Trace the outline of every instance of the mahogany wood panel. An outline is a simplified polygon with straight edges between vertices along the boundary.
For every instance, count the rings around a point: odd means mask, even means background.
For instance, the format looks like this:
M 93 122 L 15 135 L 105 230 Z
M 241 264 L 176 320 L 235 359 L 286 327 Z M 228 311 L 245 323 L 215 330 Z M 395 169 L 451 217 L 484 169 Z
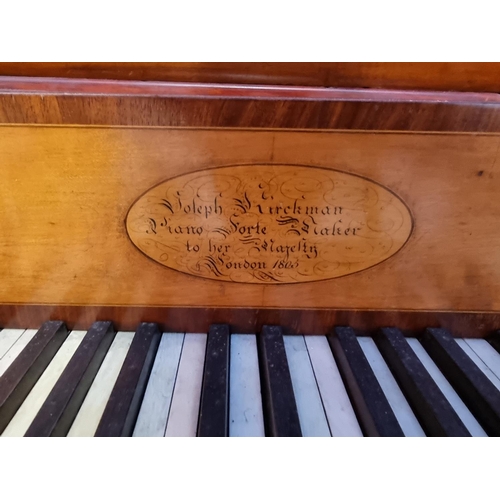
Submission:
M 488 93 L 428 92 L 292 87 L 234 86 L 139 82 L 124 82 L 58 79 L 0 77 L 0 123 L 74 124 L 93 125 L 215 127 L 251 128 L 331 129 L 462 132 L 500 132 L 500 95 Z
M 427 327 L 438 327 L 447 328 L 455 337 L 476 338 L 487 338 L 500 328 L 500 313 L 492 313 L 441 311 L 366 310 L 262 308 L 229 308 L 225 307 L 213 308 L 193 307 L 84 306 L 39 305 L 33 304 L 9 305 L 1 304 L 0 309 L 0 326 L 7 328 L 38 328 L 46 320 L 64 320 L 70 329 L 88 329 L 94 321 L 113 321 L 116 330 L 135 331 L 140 322 L 153 322 L 159 324 L 162 331 L 195 333 L 208 332 L 210 324 L 225 322 L 230 325 L 233 332 L 248 333 L 259 333 L 264 325 L 281 325 L 287 334 L 317 335 L 330 333 L 335 326 L 350 326 L 362 332 L 370 332 L 382 327 L 392 326 L 404 330 L 407 335 L 415 335 Z
M 340 62 L 234 63 L 167 63 L 163 62 L 151 63 L 93 63 L 89 62 L 41 63 L 4 63 L 0 64 L 0 75 L 8 76 L 86 78 L 132 80 L 153 80 L 190 82 L 301 85 L 336 87 L 359 87 L 405 89 L 477 91 L 500 92 L 500 63 L 456 63 L 444 62 L 428 63 Z
M 24 77 L 16 77 L 0 76 L 0 90 L 5 93 L 56 95 L 68 94 L 75 95 L 141 96 L 191 98 L 262 99 L 341 101 L 371 101 L 388 102 L 397 101 L 453 103 L 457 104 L 474 103 L 500 103 L 500 97 L 497 93 L 445 91 L 425 91 L 386 89 L 373 89 L 270 85 L 236 85 L 209 83 L 118 81 L 112 80 Z

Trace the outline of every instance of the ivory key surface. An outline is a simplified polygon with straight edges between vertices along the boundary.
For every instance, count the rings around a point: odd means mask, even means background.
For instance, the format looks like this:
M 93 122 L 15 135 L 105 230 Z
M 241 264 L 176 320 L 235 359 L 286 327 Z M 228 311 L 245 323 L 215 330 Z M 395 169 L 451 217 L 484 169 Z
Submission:
M 68 433 L 68 437 L 90 437 L 94 435 L 99 423 L 119 373 L 134 337 L 135 332 L 118 332 L 116 336 L 86 397 Z
M 256 336 L 252 334 L 233 334 L 231 338 L 229 391 L 230 389 L 229 406 L 229 435 L 237 437 L 261 437 L 265 436 L 260 378 L 258 360 Z
M 25 330 L 21 329 L 4 329 L 0 331 L 0 361 L 4 356 L 19 338 L 23 334 Z
M 323 404 L 332 436 L 357 437 L 364 436 L 357 419 L 336 363 L 327 340 L 325 336 L 305 336 L 305 341 L 309 354 Z
M 4 373 L 16 358 L 37 333 L 37 329 L 27 329 L 18 339 L 5 354 L 0 361 L 0 377 Z
M 207 339 L 207 334 L 199 334 L 190 334 L 185 336 L 178 372 L 173 395 L 165 436 L 178 437 L 196 437 L 204 364 Z
M 175 383 L 185 334 L 183 333 L 164 333 L 161 340 L 152 370 L 138 417 L 133 434 L 134 437 L 159 437 L 164 436 L 166 428 Z
M 284 343 L 287 358 L 300 421 L 301 430 L 304 437 L 322 437 L 331 436 L 330 431 L 311 363 L 303 336 L 284 336 Z
M 420 437 L 425 436 L 424 432 L 394 377 L 379 351 L 372 338 L 366 337 L 359 337 L 358 340 L 362 349 L 376 376 L 394 412 L 405 435 L 406 436 Z
M 485 373 L 496 388 L 500 390 L 500 355 L 485 339 L 455 339 L 464 350 L 466 344 L 472 352 L 480 359 L 486 369 L 486 372 L 483 368 L 480 363 L 476 362 L 480 369 Z M 469 356 L 472 358 L 470 352 L 468 352 Z
M 27 430 L 66 366 L 85 336 L 86 331 L 72 331 L 57 352 L 53 359 L 22 404 L 4 431 L 1 437 L 19 437 L 24 435 Z
M 420 343 L 416 338 L 408 338 L 407 341 L 423 365 L 444 395 L 472 436 L 486 436 L 487 434 L 477 421 L 470 411 L 445 377 Z

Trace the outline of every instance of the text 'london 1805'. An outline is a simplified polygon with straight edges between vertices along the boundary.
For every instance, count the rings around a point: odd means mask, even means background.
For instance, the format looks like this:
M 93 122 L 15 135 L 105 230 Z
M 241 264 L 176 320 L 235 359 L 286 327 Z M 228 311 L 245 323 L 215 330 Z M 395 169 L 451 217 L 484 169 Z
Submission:
M 146 192 L 130 208 L 126 221 L 128 235 L 136 247 L 149 257 L 166 267 L 200 277 L 233 282 L 271 284 L 311 282 L 348 275 L 376 265 L 398 252 L 409 238 L 413 226 L 411 214 L 402 200 L 388 189 L 371 180 L 345 172 L 323 168 L 289 165 L 246 165 L 216 168 L 184 175 L 165 181 Z

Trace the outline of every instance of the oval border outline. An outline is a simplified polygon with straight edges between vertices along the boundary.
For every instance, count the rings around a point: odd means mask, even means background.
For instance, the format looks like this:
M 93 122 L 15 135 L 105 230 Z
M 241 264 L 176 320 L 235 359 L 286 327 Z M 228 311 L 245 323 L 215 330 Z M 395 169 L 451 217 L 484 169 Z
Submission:
M 379 182 L 359 174 L 350 172 L 336 168 L 332 168 L 303 164 L 281 163 L 241 163 L 216 166 L 181 174 L 175 176 L 159 182 L 149 188 L 136 198 L 134 200 L 127 210 L 124 220 L 124 225 L 125 233 L 128 239 L 133 246 L 135 248 L 150 261 L 165 269 L 172 271 L 181 273 L 192 278 L 206 280 L 219 283 L 225 283 L 237 285 L 267 286 L 308 285 L 312 283 L 323 282 L 331 280 L 335 280 L 364 272 L 373 268 L 387 261 L 399 253 L 407 244 L 414 232 L 415 228 L 415 220 L 412 211 L 405 201 L 399 195 L 389 188 Z M 388 192 L 402 203 L 408 211 L 411 223 L 411 228 L 406 240 L 398 250 L 384 259 L 370 266 L 363 269 L 339 276 L 303 282 L 291 283 L 270 283 L 238 282 L 226 280 L 221 280 L 208 277 L 196 276 L 187 272 L 169 267 L 160 263 L 148 255 L 135 244 L 129 234 L 127 228 L 127 220 L 130 212 L 134 205 L 150 191 L 164 183 L 191 174 L 208 172 L 214 170 L 232 167 L 244 167 L 253 166 L 257 167 L 272 166 L 303 167 L 337 172 L 360 178 L 370 183 L 375 184 Z

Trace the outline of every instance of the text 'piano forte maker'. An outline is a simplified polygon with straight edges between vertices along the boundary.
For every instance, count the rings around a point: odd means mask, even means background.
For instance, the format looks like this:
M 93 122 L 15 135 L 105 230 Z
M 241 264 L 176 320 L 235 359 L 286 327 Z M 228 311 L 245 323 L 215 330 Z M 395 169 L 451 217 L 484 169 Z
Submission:
M 335 278 L 367 269 L 389 258 L 401 249 L 411 235 L 413 223 L 410 211 L 401 199 L 387 188 L 373 181 L 351 173 L 323 168 L 292 165 L 242 165 L 216 168 L 187 174 L 160 183 L 141 196 L 131 207 L 126 219 L 126 228 L 131 241 L 146 255 L 166 267 L 200 277 L 232 282 L 271 284 L 308 282 Z

